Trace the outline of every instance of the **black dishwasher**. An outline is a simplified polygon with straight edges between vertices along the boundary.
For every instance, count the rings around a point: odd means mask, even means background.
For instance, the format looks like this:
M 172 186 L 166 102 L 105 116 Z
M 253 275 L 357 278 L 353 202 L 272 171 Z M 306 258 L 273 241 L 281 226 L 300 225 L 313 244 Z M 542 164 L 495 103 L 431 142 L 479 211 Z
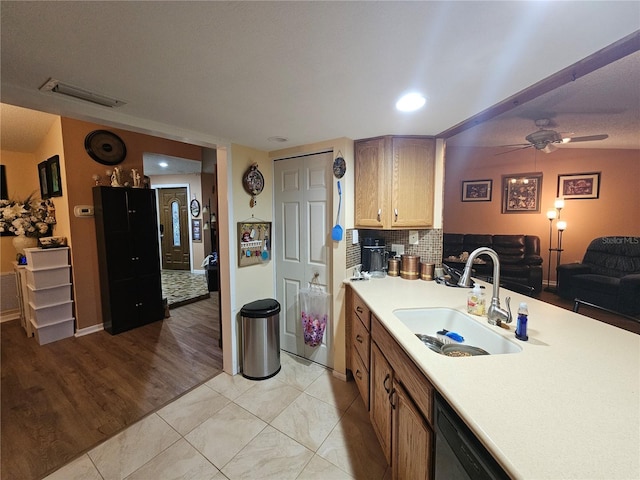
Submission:
M 435 427 L 436 441 L 435 466 L 435 480 L 471 480 L 494 479 L 509 479 L 509 477 L 461 419 L 438 393 L 436 394 L 435 403 Z

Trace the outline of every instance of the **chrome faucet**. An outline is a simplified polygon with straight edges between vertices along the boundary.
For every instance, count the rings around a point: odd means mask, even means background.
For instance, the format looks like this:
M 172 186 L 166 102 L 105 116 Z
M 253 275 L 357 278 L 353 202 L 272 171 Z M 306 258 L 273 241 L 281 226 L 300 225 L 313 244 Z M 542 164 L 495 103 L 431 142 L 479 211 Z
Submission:
M 503 310 L 500 306 L 499 290 L 500 284 L 500 266 L 498 254 L 492 249 L 487 247 L 480 247 L 473 251 L 469 256 L 465 265 L 463 273 L 458 283 L 460 287 L 472 287 L 471 276 L 471 271 L 474 259 L 482 254 L 487 254 L 492 259 L 493 265 L 493 293 L 490 306 L 487 311 L 488 323 L 493 325 L 500 326 L 502 322 L 508 323 L 512 323 L 512 316 L 510 308 L 510 297 L 506 297 L 507 308 Z

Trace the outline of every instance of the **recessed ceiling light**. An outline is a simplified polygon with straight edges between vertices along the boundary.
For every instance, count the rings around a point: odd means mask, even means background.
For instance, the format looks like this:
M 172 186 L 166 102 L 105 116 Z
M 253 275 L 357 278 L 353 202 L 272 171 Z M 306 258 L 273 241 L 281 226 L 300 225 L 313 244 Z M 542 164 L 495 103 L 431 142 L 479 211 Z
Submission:
M 418 93 L 410 93 L 405 95 L 398 100 L 396 104 L 396 108 L 401 111 L 405 112 L 409 112 L 417 110 L 424 106 L 426 102 L 426 98 L 422 95 Z
M 288 141 L 289 140 L 285 137 L 277 136 L 272 136 L 267 139 L 268 141 L 278 143 L 283 143 Z
M 159 164 L 158 165 L 163 168 L 167 168 L 168 167 L 168 163 L 166 162 L 159 162 Z

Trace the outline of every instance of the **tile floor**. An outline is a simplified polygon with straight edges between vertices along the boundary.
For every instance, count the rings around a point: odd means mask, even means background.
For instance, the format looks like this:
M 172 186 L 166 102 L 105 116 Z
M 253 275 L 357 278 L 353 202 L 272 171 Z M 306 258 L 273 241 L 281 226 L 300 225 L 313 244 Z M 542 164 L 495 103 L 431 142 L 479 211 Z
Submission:
M 163 297 L 167 298 L 168 304 L 171 308 L 175 308 L 181 305 L 206 298 L 210 295 L 209 294 L 206 277 L 204 273 L 193 273 L 189 271 L 179 270 L 161 270 L 161 276 Z
M 382 480 L 392 478 L 354 381 L 347 383 L 335 378 L 330 371 L 316 364 L 283 352 L 281 358 L 282 370 L 269 380 L 251 381 L 239 375 L 233 376 L 222 373 L 111 438 L 47 477 L 46 480 L 91 480 L 124 479 L 128 480 L 167 479 L 321 479 L 325 480 L 352 479 Z

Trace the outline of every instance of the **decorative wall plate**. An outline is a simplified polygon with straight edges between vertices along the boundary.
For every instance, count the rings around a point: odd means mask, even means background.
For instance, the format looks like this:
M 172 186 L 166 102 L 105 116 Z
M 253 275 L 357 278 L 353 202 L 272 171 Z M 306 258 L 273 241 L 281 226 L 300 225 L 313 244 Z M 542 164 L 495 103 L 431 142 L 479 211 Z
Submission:
M 85 149 L 92 159 L 104 165 L 116 165 L 124 161 L 127 152 L 125 144 L 119 136 L 112 132 L 104 130 L 95 130 L 87 135 L 85 139 Z
M 333 163 L 333 172 L 334 176 L 338 179 L 341 179 L 344 175 L 346 171 L 346 163 L 344 159 L 340 154 L 338 157 L 336 157 Z
M 200 204 L 198 200 L 196 199 L 192 199 L 190 203 L 190 207 L 191 215 L 194 217 L 198 217 L 200 214 Z
M 245 189 L 251 196 L 250 206 L 252 207 L 257 204 L 255 197 L 263 191 L 264 187 L 264 178 L 262 173 L 257 169 L 257 164 L 252 164 L 249 168 L 243 175 L 243 185 Z

